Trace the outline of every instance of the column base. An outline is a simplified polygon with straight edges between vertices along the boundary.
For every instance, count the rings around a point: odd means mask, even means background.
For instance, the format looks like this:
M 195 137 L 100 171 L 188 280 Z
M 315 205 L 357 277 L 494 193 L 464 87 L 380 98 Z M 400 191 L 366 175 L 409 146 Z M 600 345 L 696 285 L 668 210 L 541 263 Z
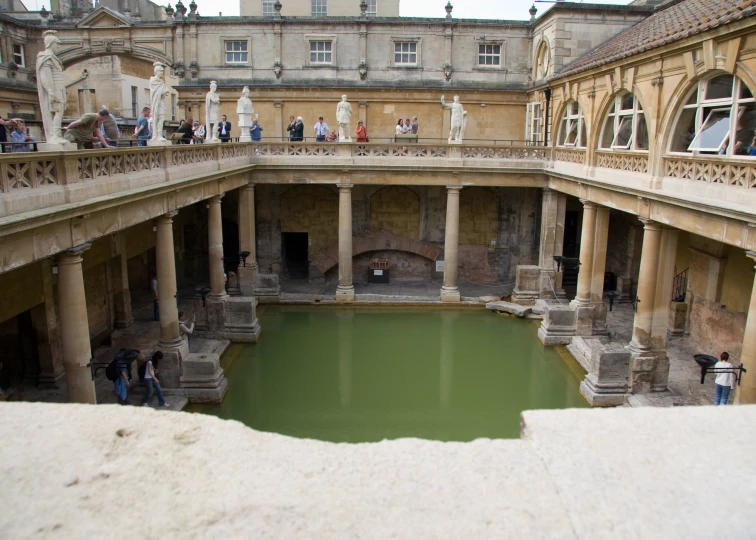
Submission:
M 92 379 L 90 367 L 76 364 L 64 364 L 65 376 L 68 395 L 68 402 L 74 403 L 97 404 L 94 381 Z
M 441 302 L 447 302 L 451 303 L 456 302 L 460 302 L 461 298 L 460 293 L 458 287 L 449 287 L 443 286 L 440 291 L 440 298 Z
M 184 369 L 180 382 L 185 394 L 191 403 L 220 403 L 225 395 L 228 387 L 228 382 L 220 365 L 220 360 L 217 354 L 202 353 L 200 354 L 194 353 L 189 355 L 183 365 Z
M 255 293 L 255 284 L 258 268 L 256 264 L 255 265 L 239 266 L 237 270 L 238 286 L 242 296 L 253 296 Z
M 61 387 L 61 383 L 65 376 L 65 371 L 61 370 L 60 372 L 56 373 L 49 373 L 41 372 L 38 377 L 37 382 L 38 388 L 49 389 L 57 389 Z
M 243 135 L 242 134 L 239 138 L 239 142 L 250 142 L 252 141 L 251 137 L 247 134 Z M 242 128 L 243 133 L 245 129 L 246 128 Z M 248 134 L 248 129 L 246 131 Z
M 147 146 L 149 147 L 153 147 L 172 146 L 172 142 L 164 138 L 159 138 L 161 139 L 151 139 L 147 141 Z
M 555 305 L 553 306 L 548 306 L 544 314 L 542 323 L 537 334 L 540 341 L 546 346 L 558 346 L 570 344 L 575 333 L 575 313 L 569 306 L 561 305 Z
M 591 370 L 580 385 L 580 392 L 591 406 L 597 407 L 618 406 L 624 404 L 628 391 L 628 369 L 631 359 L 631 354 L 627 350 L 607 349 L 593 349 L 591 357 Z
M 162 388 L 177 389 L 181 387 L 180 380 L 183 362 L 189 355 L 188 343 L 184 340 L 179 338 L 172 340 L 161 340 L 158 345 L 158 349 L 163 353 L 163 358 L 159 363 L 160 379 Z
M 345 286 L 339 285 L 336 291 L 335 298 L 336 302 L 353 302 L 355 299 L 354 287 L 350 285 L 351 286 Z

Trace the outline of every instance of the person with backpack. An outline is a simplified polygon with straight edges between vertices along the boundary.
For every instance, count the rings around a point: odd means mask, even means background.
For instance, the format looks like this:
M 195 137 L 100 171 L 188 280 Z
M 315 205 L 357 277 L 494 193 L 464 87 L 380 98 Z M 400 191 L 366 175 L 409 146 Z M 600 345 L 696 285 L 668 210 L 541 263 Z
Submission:
M 118 403 L 122 405 L 128 404 L 127 398 L 128 396 L 128 389 L 130 388 L 131 384 L 128 377 L 128 367 L 125 361 L 119 358 L 115 358 L 106 368 L 106 377 L 114 383 L 114 390 L 118 398 Z
M 159 407 L 169 407 L 164 398 L 161 386 L 157 377 L 157 367 L 159 360 L 163 358 L 163 353 L 160 351 L 156 351 L 150 360 L 140 366 L 140 375 L 144 380 L 147 391 L 141 402 L 142 406 L 147 406 L 152 397 L 153 393 L 157 393 Z

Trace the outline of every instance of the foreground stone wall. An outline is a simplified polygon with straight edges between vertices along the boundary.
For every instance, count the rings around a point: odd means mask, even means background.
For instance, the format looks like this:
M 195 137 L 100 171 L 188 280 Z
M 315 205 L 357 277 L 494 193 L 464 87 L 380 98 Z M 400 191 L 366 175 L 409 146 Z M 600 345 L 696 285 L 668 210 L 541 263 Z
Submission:
M 630 408 L 602 410 L 527 411 L 522 414 L 522 440 L 477 440 L 468 444 L 405 439 L 369 444 L 333 444 L 254 431 L 239 423 L 197 414 L 173 413 L 134 407 L 0 403 L 0 437 L 9 443 L 0 446 L 0 472 L 2 479 L 0 524 L 7 538 L 69 538 L 102 537 L 105 531 L 131 531 L 144 538 L 247 537 L 370 538 L 408 537 L 541 538 L 697 538 L 718 536 L 740 540 L 753 537 L 752 510 L 756 472 L 753 460 L 718 459 L 715 473 L 728 481 L 712 482 L 712 465 L 701 456 L 739 455 L 756 445 L 756 407 Z M 139 508 L 138 520 L 129 510 Z

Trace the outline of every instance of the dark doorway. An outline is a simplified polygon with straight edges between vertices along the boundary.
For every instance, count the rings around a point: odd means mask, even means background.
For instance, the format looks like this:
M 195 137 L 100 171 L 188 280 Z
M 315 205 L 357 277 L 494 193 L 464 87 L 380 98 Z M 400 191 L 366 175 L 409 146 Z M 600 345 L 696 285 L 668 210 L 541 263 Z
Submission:
M 566 211 L 565 216 L 564 244 L 563 253 L 565 257 L 575 258 L 579 256 L 578 245 L 578 235 L 579 211 Z
M 226 272 L 236 272 L 239 265 L 240 259 L 238 254 L 240 249 L 239 229 L 236 222 L 227 218 L 223 218 L 222 222 L 224 262 L 224 268 Z
M 285 275 L 289 278 L 296 279 L 306 279 L 308 276 L 308 233 L 300 233 L 284 232 L 282 235 L 282 249 L 284 264 Z

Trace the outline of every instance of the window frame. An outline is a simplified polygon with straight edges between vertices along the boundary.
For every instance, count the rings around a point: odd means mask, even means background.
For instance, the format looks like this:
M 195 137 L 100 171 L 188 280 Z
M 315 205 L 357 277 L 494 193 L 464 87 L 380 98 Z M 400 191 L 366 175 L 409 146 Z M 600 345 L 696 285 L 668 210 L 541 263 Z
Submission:
M 25 48 L 23 44 L 17 43 L 12 43 L 12 54 L 13 62 L 20 68 L 26 68 L 25 55 Z M 17 47 L 19 48 L 19 52 L 15 52 Z M 20 62 L 16 60 L 20 57 Z
M 275 0 L 262 0 L 261 7 L 261 12 L 262 16 L 266 17 L 275 16 Z M 270 12 L 266 14 L 266 6 L 270 8 Z
M 311 7 L 311 11 L 310 15 L 314 17 L 328 17 L 328 3 L 327 5 L 328 0 L 310 0 Z M 318 6 L 324 10 L 323 12 L 316 12 L 316 6 Z
M 505 62 L 505 44 L 504 40 L 495 40 L 488 39 L 484 40 L 478 40 L 476 44 L 476 49 L 474 63 L 475 69 L 490 70 L 502 70 Z M 480 64 L 480 56 L 499 56 L 499 65 L 491 64 Z M 489 46 L 499 47 L 499 54 L 494 54 L 480 53 L 480 48 Z
M 366 15 L 371 16 L 377 16 L 377 8 L 378 0 L 367 0 L 367 2 L 368 6 L 366 11 Z M 371 5 L 373 6 L 371 10 Z
M 397 36 L 390 38 L 389 65 L 392 67 L 400 69 L 422 69 L 422 38 L 418 37 Z M 415 44 L 416 52 L 416 63 L 398 63 L 395 61 L 396 47 L 397 44 Z M 399 53 L 403 55 L 407 53 Z
M 228 66 L 244 66 L 249 65 L 250 51 L 249 40 L 243 39 L 226 39 L 224 42 L 224 64 Z M 246 59 L 238 61 L 231 60 L 230 62 L 227 55 L 232 54 L 246 55 Z M 233 44 L 235 43 L 244 44 L 245 50 L 228 50 L 229 44 Z
M 527 145 L 541 145 L 543 140 L 542 132 L 543 122 L 542 106 L 541 102 L 529 102 L 526 106 L 526 123 L 525 140 Z
M 534 80 L 539 80 L 548 76 L 548 71 L 551 64 L 551 51 L 549 43 L 546 39 L 542 39 L 537 48 L 536 47 L 536 52 L 533 66 L 535 74 Z M 544 58 L 543 66 L 539 64 L 543 52 Z
M 331 67 L 336 67 L 337 55 L 337 35 L 328 35 L 314 34 L 312 35 L 305 35 L 304 40 L 306 44 L 305 59 L 305 65 L 309 67 L 319 68 L 320 67 L 326 68 Z M 320 62 L 311 60 L 311 53 L 316 51 L 311 51 L 311 44 L 319 42 L 331 42 L 331 50 L 322 52 L 330 52 L 331 56 L 331 62 Z
M 649 148 L 637 148 L 638 132 L 641 114 L 645 120 L 645 112 L 640 102 L 635 94 L 630 92 L 623 92 L 614 96 L 612 106 L 604 117 L 600 134 L 596 144 L 597 150 L 601 151 L 640 152 L 648 152 Z M 627 120 L 630 124 L 630 135 L 626 144 L 618 144 L 617 140 L 620 133 L 620 128 L 624 125 Z M 610 125 L 610 121 L 613 134 L 609 147 L 602 146 L 606 132 Z M 628 96 L 632 96 L 633 102 L 632 108 L 622 109 L 623 102 Z M 648 139 L 648 125 L 646 119 L 646 139 Z
M 558 147 L 584 149 L 587 148 L 587 140 L 582 139 L 584 131 L 587 139 L 587 130 L 585 126 L 585 118 L 580 103 L 574 99 L 570 99 L 567 103 L 563 114 L 560 119 L 559 128 L 557 133 L 556 146 Z M 568 134 L 572 132 L 571 125 L 575 125 L 576 135 L 574 143 L 568 143 Z M 577 112 L 573 114 L 571 111 L 573 103 L 578 105 Z M 559 144 L 563 133 L 565 134 L 564 139 L 564 143 Z
M 756 107 L 756 98 L 751 90 L 739 76 L 728 73 L 717 72 L 714 76 L 699 80 L 687 94 L 675 117 L 673 128 L 666 145 L 666 152 L 673 155 L 698 157 L 705 156 L 711 157 L 718 156 L 741 159 L 756 157 L 746 154 L 735 154 L 735 146 L 737 142 L 737 126 L 749 105 Z M 729 123 L 727 133 L 717 149 L 711 148 L 698 148 L 694 147 L 704 133 L 704 128 L 713 113 L 729 111 Z M 684 150 L 671 150 L 675 140 L 680 134 L 682 118 L 686 111 L 694 111 L 693 117 L 695 136 Z M 706 95 L 710 84 L 720 77 L 733 77 L 731 96 L 724 98 L 707 99 Z M 750 93 L 752 97 L 741 97 L 744 89 Z M 756 125 L 754 125 L 754 134 L 756 137 Z

